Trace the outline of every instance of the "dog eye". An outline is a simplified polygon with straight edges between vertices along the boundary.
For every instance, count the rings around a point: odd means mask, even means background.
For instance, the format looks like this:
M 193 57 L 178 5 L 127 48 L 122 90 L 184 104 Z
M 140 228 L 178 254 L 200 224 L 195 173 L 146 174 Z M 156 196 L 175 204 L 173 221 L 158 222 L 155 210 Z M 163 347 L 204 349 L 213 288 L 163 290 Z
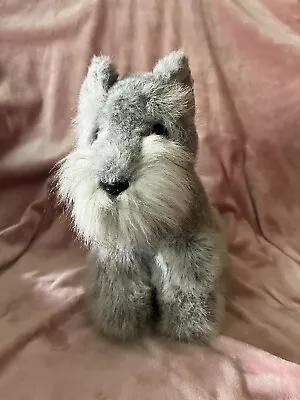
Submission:
M 93 131 L 91 139 L 91 143 L 92 143 L 97 139 L 100 132 L 100 128 L 97 128 Z
M 162 124 L 161 123 L 157 123 L 152 126 L 152 134 L 153 134 L 161 136 L 168 137 L 168 131 L 166 127 Z

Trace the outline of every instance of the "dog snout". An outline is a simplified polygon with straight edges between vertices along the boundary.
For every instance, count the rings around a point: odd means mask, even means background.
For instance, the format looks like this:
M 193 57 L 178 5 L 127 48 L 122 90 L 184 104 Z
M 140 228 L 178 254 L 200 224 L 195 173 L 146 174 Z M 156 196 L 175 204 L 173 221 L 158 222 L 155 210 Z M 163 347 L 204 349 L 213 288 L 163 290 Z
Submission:
M 99 182 L 99 186 L 109 194 L 113 196 L 117 196 L 121 193 L 129 188 L 129 183 L 126 179 L 125 181 L 117 181 L 112 183 L 108 183 L 101 181 Z

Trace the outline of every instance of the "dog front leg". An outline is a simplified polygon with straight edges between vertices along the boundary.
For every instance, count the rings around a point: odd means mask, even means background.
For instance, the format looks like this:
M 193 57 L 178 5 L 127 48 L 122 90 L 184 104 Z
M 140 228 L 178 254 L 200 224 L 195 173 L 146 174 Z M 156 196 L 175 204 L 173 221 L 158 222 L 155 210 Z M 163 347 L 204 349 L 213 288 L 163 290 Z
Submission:
M 157 300 L 159 311 L 159 321 L 157 327 L 158 333 L 168 338 L 190 343 L 209 344 L 217 334 L 224 311 L 223 271 L 222 266 L 226 259 L 226 253 L 222 254 L 213 235 L 198 236 L 198 238 L 181 240 L 173 246 L 162 248 L 156 257 L 153 280 L 157 293 Z
M 151 288 L 149 284 L 149 278 L 146 270 L 142 269 L 137 258 L 135 256 L 127 254 L 122 256 L 107 258 L 98 254 L 91 257 L 87 280 L 86 291 L 87 307 L 89 315 L 99 333 L 110 338 L 123 341 L 133 339 L 138 336 L 145 327 L 146 321 L 150 318 L 152 310 L 151 305 Z

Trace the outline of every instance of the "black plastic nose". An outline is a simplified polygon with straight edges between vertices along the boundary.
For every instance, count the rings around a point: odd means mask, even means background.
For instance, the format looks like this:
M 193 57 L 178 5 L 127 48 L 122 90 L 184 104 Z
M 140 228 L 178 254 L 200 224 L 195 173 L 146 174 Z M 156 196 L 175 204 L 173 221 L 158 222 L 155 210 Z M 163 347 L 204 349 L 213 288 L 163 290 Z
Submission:
M 100 186 L 108 193 L 113 196 L 116 196 L 127 189 L 128 189 L 129 185 L 129 182 L 127 181 L 117 181 L 119 182 L 110 183 L 100 182 Z

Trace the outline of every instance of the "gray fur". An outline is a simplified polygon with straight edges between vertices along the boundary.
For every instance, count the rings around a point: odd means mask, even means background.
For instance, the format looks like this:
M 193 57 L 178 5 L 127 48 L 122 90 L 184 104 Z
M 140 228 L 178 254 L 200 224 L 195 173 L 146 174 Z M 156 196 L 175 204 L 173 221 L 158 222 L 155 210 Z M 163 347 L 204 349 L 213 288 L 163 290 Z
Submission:
M 107 336 L 122 340 L 132 339 L 140 335 L 151 325 L 159 335 L 186 342 L 209 343 L 217 334 L 223 313 L 224 301 L 224 268 L 227 263 L 227 250 L 217 217 L 195 172 L 194 168 L 197 146 L 197 135 L 194 122 L 195 107 L 193 91 L 193 82 L 187 58 L 180 50 L 170 54 L 158 62 L 151 73 L 135 73 L 119 78 L 114 65 L 107 57 L 94 57 L 81 89 L 75 126 L 76 144 L 73 150 L 60 164 L 58 175 L 59 196 L 68 206 L 78 234 L 91 250 L 89 271 L 87 279 L 87 307 L 90 317 L 98 331 Z M 111 196 L 100 186 L 99 182 L 107 184 L 125 180 L 129 181 L 129 187 L 116 197 Z M 159 123 L 167 130 L 152 132 Z

